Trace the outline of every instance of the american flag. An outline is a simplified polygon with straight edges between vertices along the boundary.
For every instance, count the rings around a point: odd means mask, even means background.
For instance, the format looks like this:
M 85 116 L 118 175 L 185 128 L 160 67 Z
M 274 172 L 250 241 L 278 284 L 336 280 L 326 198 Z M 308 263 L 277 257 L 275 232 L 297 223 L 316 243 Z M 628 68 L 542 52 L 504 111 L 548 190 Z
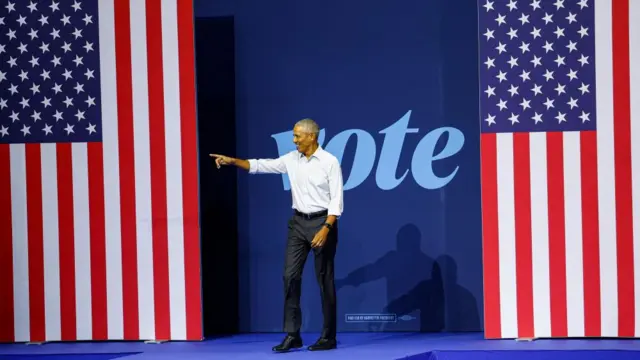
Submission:
M 193 15 L 192 0 L 4 0 L 0 7 L 0 275 L 0 342 L 42 341 L 172 339 L 202 339 L 196 137 Z
M 632 337 L 640 335 L 640 231 L 640 198 L 637 187 L 640 172 L 640 0 L 479 0 L 479 51 L 481 98 L 481 163 L 485 311 L 485 331 L 488 338 L 570 337 Z

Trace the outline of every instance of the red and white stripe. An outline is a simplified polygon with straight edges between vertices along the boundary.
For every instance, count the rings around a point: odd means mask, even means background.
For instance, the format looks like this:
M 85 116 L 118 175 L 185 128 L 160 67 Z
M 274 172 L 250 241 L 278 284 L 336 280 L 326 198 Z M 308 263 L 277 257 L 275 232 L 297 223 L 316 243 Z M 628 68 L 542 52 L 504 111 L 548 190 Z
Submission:
M 196 133 L 193 13 L 192 0 L 156 0 L 136 1 L 100 0 L 99 4 L 101 93 L 103 142 L 84 144 L 36 144 L 0 145 L 0 239 L 0 342 L 142 339 L 201 340 L 202 334 Z
M 487 338 L 569 337 L 640 337 L 640 188 L 640 180 L 640 0 L 595 0 L 596 31 L 590 30 L 590 37 L 595 35 L 596 57 L 596 88 L 597 132 L 583 132 L 512 134 L 483 134 L 481 139 L 485 312 L 485 330 Z

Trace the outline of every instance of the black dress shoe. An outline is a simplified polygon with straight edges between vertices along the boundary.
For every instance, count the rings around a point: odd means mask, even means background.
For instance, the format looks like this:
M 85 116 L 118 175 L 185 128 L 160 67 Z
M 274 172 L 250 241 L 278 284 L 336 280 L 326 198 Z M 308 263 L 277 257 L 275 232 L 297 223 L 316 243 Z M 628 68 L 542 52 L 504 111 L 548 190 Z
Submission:
M 335 338 L 320 338 L 317 342 L 312 345 L 308 347 L 308 350 L 313 351 L 319 351 L 335 349 L 337 347 L 337 343 Z
M 292 349 L 299 348 L 303 347 L 303 343 L 301 337 L 292 336 L 288 334 L 280 344 L 273 347 L 272 350 L 275 352 L 286 352 Z

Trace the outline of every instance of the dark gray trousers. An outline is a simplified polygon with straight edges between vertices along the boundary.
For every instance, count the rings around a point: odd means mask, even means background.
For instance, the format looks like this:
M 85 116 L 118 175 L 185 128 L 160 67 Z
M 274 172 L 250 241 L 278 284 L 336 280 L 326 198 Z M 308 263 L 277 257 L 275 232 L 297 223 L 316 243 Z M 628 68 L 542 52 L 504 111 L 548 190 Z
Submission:
M 283 280 L 284 284 L 284 331 L 293 335 L 299 335 L 302 319 L 300 304 L 302 272 L 309 252 L 313 251 L 314 256 L 315 272 L 320 291 L 323 315 L 323 327 L 322 336 L 330 339 L 335 338 L 337 317 L 336 304 L 336 292 L 334 282 L 334 261 L 338 237 L 337 220 L 331 230 L 323 247 L 319 248 L 312 248 L 311 243 L 315 235 L 322 227 L 326 220 L 326 216 L 309 219 L 294 214 L 288 223 L 288 233 Z

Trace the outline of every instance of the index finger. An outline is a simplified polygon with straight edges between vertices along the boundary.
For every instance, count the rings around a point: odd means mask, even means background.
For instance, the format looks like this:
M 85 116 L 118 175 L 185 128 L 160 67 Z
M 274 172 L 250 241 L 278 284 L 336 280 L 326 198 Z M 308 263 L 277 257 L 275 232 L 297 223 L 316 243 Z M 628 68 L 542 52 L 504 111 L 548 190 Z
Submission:
M 217 158 L 221 157 L 221 155 L 215 154 L 209 154 L 210 157 L 214 157 Z

